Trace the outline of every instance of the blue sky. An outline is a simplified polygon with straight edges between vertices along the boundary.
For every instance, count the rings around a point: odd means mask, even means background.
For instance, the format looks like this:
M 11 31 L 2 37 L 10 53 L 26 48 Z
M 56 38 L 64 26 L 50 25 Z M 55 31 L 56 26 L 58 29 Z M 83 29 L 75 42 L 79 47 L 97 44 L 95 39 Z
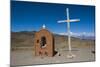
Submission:
M 15 1 L 11 1 L 11 31 L 36 31 L 40 30 L 43 24 L 45 24 L 47 29 L 52 32 L 61 33 L 67 32 L 67 25 L 66 23 L 58 24 L 57 21 L 60 20 L 65 20 L 66 18 L 66 8 L 69 8 L 70 17 L 71 19 L 75 19 L 79 18 L 80 20 L 80 22 L 72 22 L 71 25 L 71 32 L 79 33 L 84 32 L 90 33 L 94 33 L 95 29 L 95 7 L 93 6 L 85 6 L 79 5 L 57 4 L 40 3 L 38 2 L 31 2 Z

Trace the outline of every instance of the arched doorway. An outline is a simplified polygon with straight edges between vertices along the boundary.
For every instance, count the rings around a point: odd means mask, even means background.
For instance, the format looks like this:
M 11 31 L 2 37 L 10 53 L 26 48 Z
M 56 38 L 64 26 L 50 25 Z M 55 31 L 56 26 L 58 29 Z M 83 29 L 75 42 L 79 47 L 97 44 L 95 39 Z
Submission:
M 46 38 L 47 37 L 43 36 L 42 35 L 40 44 L 41 48 L 47 47 L 46 46 Z

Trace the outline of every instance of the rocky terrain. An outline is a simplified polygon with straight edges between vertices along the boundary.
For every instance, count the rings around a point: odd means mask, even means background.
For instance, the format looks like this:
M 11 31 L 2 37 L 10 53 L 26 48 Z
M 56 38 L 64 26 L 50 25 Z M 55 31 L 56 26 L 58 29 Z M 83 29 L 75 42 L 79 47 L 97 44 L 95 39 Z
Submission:
M 11 66 L 29 65 L 45 64 L 59 63 L 76 62 L 90 61 L 94 61 L 95 59 L 95 40 L 91 39 L 82 39 L 75 37 L 71 37 L 72 53 L 75 54 L 75 58 L 69 59 L 67 58 L 68 52 L 68 43 L 67 45 L 68 41 L 67 43 L 68 40 L 67 39 L 68 37 L 64 35 L 52 34 L 54 35 L 55 45 L 55 49 L 60 55 L 60 57 L 57 53 L 54 57 L 36 57 L 34 54 L 34 43 L 33 45 L 34 39 L 34 35 L 36 31 L 23 31 L 19 32 L 11 32 Z

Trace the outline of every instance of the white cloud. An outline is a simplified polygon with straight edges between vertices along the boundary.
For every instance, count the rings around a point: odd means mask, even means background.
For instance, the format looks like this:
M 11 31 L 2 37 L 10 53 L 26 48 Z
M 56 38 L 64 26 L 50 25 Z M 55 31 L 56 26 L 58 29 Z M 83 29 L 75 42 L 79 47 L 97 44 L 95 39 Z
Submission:
M 74 32 L 70 32 L 71 36 L 95 36 L 95 33 L 87 32 L 76 33 Z M 64 35 L 68 35 L 68 33 L 64 33 L 66 32 L 62 33 L 56 33 L 54 34 Z

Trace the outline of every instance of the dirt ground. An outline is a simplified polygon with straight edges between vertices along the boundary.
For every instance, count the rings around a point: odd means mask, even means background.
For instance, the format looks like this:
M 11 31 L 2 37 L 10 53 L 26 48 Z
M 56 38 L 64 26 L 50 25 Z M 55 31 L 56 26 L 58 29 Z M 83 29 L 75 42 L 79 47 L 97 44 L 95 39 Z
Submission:
M 42 57 L 36 56 L 34 55 L 34 51 L 32 50 L 19 50 L 11 51 L 11 66 L 15 66 L 26 65 L 32 65 L 45 64 L 60 63 L 67 63 L 72 62 L 70 63 L 74 62 L 78 62 L 89 61 L 95 61 L 95 54 L 91 51 L 94 51 L 94 47 L 90 48 L 92 47 L 86 47 L 82 48 L 83 47 L 79 48 L 72 48 L 72 53 L 76 56 L 73 58 L 67 58 L 68 52 L 69 51 L 65 49 L 61 50 L 58 50 L 59 54 L 60 52 L 60 57 L 57 53 L 54 57 Z

